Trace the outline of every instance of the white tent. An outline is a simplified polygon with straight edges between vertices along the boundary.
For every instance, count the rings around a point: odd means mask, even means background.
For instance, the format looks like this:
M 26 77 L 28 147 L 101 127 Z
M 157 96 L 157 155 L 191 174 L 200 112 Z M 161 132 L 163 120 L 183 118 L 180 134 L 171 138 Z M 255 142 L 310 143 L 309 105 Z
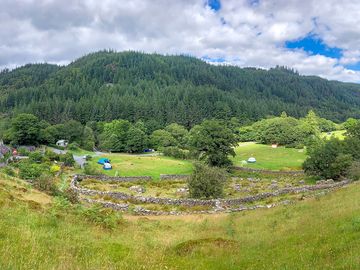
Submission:
M 250 163 L 255 163 L 256 161 L 257 160 L 253 157 L 250 157 L 247 162 Z
M 112 165 L 111 164 L 106 162 L 105 164 L 104 162 L 103 169 L 106 170 L 111 170 L 112 169 Z

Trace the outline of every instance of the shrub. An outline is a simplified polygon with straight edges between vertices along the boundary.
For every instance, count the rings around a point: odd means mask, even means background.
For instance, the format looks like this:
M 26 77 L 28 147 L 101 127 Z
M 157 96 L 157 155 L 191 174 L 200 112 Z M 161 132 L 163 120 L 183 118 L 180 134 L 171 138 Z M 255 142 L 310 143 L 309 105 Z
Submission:
M 27 162 L 21 162 L 23 163 L 19 164 L 19 177 L 26 180 L 31 180 L 40 177 L 44 169 L 44 167 L 38 164 L 31 163 Z
M 116 225 L 117 225 L 123 222 L 122 216 L 117 212 L 109 208 L 104 208 L 100 205 L 94 205 L 88 208 L 80 208 L 80 213 L 89 221 L 96 224 L 108 229 L 112 229 L 116 227 Z
M 49 159 L 51 161 L 60 161 L 60 155 L 50 150 L 46 150 L 45 155 L 45 157 Z
M 194 171 L 188 181 L 189 192 L 191 197 L 196 198 L 206 198 L 206 199 L 223 197 L 223 192 L 225 181 L 226 183 L 227 176 L 226 172 L 222 169 L 215 167 L 209 167 L 202 163 L 198 162 L 194 164 Z
M 40 176 L 33 181 L 34 187 L 49 194 L 53 196 L 58 195 L 59 195 L 59 191 L 58 188 L 55 183 L 54 179 L 51 175 L 45 174 L 41 174 Z
M 68 188 L 62 192 L 62 196 L 72 203 L 74 204 L 79 202 L 78 194 L 72 189 L 70 188 Z
M 16 172 L 11 167 L 7 166 L 2 169 L 3 173 L 5 173 L 7 175 L 11 176 L 15 176 L 16 174 Z
M 31 151 L 29 151 L 25 148 L 23 147 L 21 147 L 17 150 L 18 154 L 18 155 L 23 156 L 29 156 L 30 152 Z
M 29 153 L 29 160 L 36 163 L 41 163 L 43 160 L 43 156 L 41 152 L 37 151 Z
M 355 181 L 360 180 L 360 161 L 354 161 L 351 165 L 348 171 L 348 174 L 349 178 Z
M 163 154 L 166 156 L 173 157 L 179 159 L 187 159 L 188 157 L 188 152 L 177 147 L 166 147 L 162 149 Z
M 62 161 L 63 162 L 65 166 L 72 167 L 75 165 L 75 161 L 72 154 L 68 152 L 65 154 L 60 156 L 60 161 Z
M 85 175 L 100 175 L 101 173 L 101 171 L 97 168 L 92 165 L 87 163 L 88 164 L 85 164 L 83 171 Z
M 51 166 L 50 169 L 50 173 L 54 175 L 60 171 L 61 167 L 58 165 L 55 164 Z
M 74 142 L 70 144 L 69 144 L 67 148 L 70 150 L 75 151 L 79 149 L 80 145 L 78 143 Z

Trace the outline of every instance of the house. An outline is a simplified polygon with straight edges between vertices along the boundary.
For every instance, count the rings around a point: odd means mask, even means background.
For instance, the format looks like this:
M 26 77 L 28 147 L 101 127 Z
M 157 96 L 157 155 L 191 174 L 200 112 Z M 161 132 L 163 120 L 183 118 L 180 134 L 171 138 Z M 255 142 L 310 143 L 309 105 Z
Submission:
M 65 140 L 61 139 L 63 140 L 58 140 L 56 143 L 57 146 L 62 147 L 67 147 L 67 146 L 69 142 L 66 140 Z

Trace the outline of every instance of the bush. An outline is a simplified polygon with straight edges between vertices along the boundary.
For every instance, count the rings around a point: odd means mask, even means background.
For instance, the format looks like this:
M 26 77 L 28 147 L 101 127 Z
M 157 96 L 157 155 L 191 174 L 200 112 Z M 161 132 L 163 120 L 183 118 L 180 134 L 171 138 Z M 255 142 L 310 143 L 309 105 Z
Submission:
M 72 154 L 68 152 L 66 153 L 65 154 L 60 156 L 60 161 L 64 163 L 65 166 L 72 167 L 75 165 L 75 161 Z
M 40 177 L 40 176 L 44 170 L 44 166 L 37 164 L 26 162 L 21 162 L 23 163 L 19 164 L 19 177 L 26 180 L 32 180 L 37 178 Z
M 349 178 L 355 181 L 360 180 L 360 161 L 354 161 L 351 165 L 348 171 L 348 174 Z
M 60 171 L 61 167 L 58 165 L 55 164 L 51 166 L 50 169 L 50 173 L 54 175 Z
M 51 161 L 60 161 L 60 155 L 50 150 L 46 150 L 45 155 L 45 157 L 49 159 Z
M 123 222 L 122 216 L 117 212 L 109 208 L 104 208 L 100 205 L 95 205 L 88 208 L 80 208 L 80 211 L 83 216 L 89 221 L 96 224 L 108 229 L 112 229 L 116 227 L 116 225 L 117 225 Z
M 88 164 L 85 164 L 83 171 L 85 175 L 100 175 L 101 173 L 101 171 L 97 168 L 92 165 L 87 163 Z
M 70 144 L 66 147 L 70 150 L 75 151 L 79 149 L 80 145 L 78 143 L 74 142 Z
M 18 154 L 18 155 L 23 156 L 29 156 L 30 152 L 30 150 L 29 152 L 26 148 L 22 147 L 17 150 Z
M 352 164 L 354 159 L 352 155 L 346 152 L 346 141 L 341 141 L 335 138 L 331 138 L 330 140 L 313 141 L 308 147 L 308 151 L 309 157 L 304 161 L 303 167 L 306 173 L 313 175 L 319 176 L 323 178 L 327 178 L 338 179 L 347 176 L 349 168 Z
M 206 198 L 206 199 L 223 197 L 223 190 L 225 182 L 226 182 L 227 176 L 226 172 L 222 169 L 214 167 L 209 167 L 204 164 L 198 162 L 194 164 L 194 171 L 188 181 L 189 193 L 192 198 Z
M 188 152 L 177 147 L 166 147 L 162 149 L 163 154 L 166 156 L 173 157 L 179 159 L 187 159 L 188 157 Z
M 59 192 L 58 188 L 55 183 L 54 178 L 50 175 L 45 174 L 41 174 L 40 176 L 33 181 L 34 187 L 49 194 L 53 196 L 59 195 L 60 192 Z
M 4 173 L 9 176 L 15 176 L 16 174 L 16 172 L 11 167 L 7 166 L 3 168 L 2 171 Z
M 37 151 L 29 153 L 29 160 L 36 163 L 41 163 L 43 160 L 43 156 L 41 152 Z
M 79 202 L 78 194 L 72 189 L 70 188 L 68 188 L 62 192 L 62 196 L 72 203 L 74 204 Z

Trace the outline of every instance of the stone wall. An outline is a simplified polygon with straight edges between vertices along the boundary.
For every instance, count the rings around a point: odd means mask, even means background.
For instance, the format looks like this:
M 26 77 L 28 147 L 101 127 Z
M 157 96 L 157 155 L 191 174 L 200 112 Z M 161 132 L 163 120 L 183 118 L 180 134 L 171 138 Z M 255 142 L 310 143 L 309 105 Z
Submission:
M 77 175 L 78 179 L 78 181 L 81 181 L 83 179 L 94 179 L 100 181 L 104 181 L 123 182 L 128 182 L 145 181 L 149 181 L 153 180 L 151 176 L 142 176 L 124 177 L 120 176 L 114 177 L 103 175 Z
M 190 176 L 190 175 L 174 174 L 160 174 L 160 180 L 187 180 Z
M 182 199 L 165 198 L 157 197 L 150 197 L 136 196 L 122 192 L 100 191 L 82 188 L 77 186 L 79 180 L 85 177 L 76 175 L 71 182 L 70 186 L 75 192 L 86 195 L 97 195 L 110 197 L 116 199 L 136 202 L 141 203 L 145 203 L 167 205 L 177 205 L 190 206 L 210 206 L 215 207 L 219 205 L 228 207 L 257 201 L 286 194 L 294 194 L 312 191 L 338 188 L 348 184 L 351 181 L 347 180 L 339 182 L 327 184 L 310 185 L 306 185 L 298 187 L 288 187 L 271 192 L 261 193 L 256 195 L 238 198 L 228 199 L 216 199 L 208 200 L 190 199 L 186 198 Z M 92 179 L 94 177 L 86 177 Z M 110 181 L 107 176 L 108 181 Z
M 302 170 L 285 171 L 281 171 L 267 170 L 250 168 L 246 167 L 232 166 L 232 169 L 242 171 L 256 173 L 274 174 L 277 175 L 300 175 L 304 174 L 304 171 Z

